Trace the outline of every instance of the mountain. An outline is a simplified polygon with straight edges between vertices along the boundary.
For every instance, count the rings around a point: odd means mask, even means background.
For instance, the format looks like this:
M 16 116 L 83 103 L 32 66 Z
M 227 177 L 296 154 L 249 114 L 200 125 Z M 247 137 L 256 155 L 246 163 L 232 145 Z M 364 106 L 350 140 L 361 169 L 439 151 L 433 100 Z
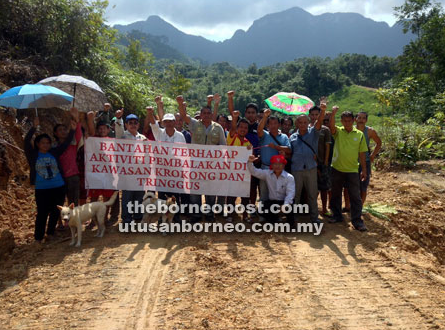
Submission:
M 156 36 L 163 36 L 166 44 L 191 58 L 198 59 L 209 63 L 226 62 L 245 67 L 253 63 L 262 66 L 292 60 L 296 58 L 317 56 L 324 57 L 335 57 L 342 53 L 351 53 L 364 54 L 370 56 L 397 56 L 401 54 L 405 45 L 414 37 L 408 34 L 404 34 L 401 26 L 396 24 L 391 28 L 387 23 L 374 21 L 356 13 L 328 13 L 320 15 L 313 15 L 300 8 L 296 7 L 282 12 L 267 15 L 255 21 L 247 31 L 239 30 L 229 39 L 222 42 L 213 42 L 202 37 L 186 34 L 157 16 L 151 16 L 145 21 L 141 21 L 126 25 L 114 25 L 122 33 L 137 30 Z
M 116 44 L 121 45 L 128 47 L 131 40 L 139 40 L 141 44 L 142 49 L 151 53 L 158 59 L 166 59 L 179 61 L 183 63 L 187 63 L 191 62 L 190 59 L 181 52 L 170 46 L 166 42 L 166 37 L 162 36 L 154 36 L 150 34 L 142 32 L 138 30 L 132 30 L 132 31 L 119 35 Z
M 208 61 L 209 55 L 205 49 L 217 49 L 217 43 L 213 42 L 202 37 L 190 35 L 183 32 L 163 20 L 158 16 L 151 16 L 145 21 L 140 21 L 126 25 L 117 25 L 113 26 L 121 33 L 129 33 L 135 30 L 155 36 L 163 36 L 166 44 L 174 48 L 180 52 L 191 58 L 205 61 L 214 62 L 213 60 Z

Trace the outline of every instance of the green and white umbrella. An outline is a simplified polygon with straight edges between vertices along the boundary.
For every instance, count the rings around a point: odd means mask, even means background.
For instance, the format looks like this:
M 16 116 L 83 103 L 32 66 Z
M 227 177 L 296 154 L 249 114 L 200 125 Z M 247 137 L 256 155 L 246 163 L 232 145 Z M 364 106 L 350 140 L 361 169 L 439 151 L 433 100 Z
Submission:
M 290 93 L 284 92 L 280 92 L 265 100 L 265 104 L 266 103 L 270 109 L 289 115 L 293 115 L 308 114 L 310 108 L 314 106 L 314 102 L 312 100 L 305 96 L 297 94 L 294 92 Z

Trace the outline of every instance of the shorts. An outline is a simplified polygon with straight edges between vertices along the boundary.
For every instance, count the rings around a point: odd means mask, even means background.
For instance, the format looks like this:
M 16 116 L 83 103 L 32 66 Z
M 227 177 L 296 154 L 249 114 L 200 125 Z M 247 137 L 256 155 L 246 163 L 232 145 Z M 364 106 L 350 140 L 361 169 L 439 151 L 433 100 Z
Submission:
M 88 193 L 88 197 L 89 197 L 92 199 L 99 199 L 100 196 L 102 196 L 105 198 L 111 198 L 111 197 L 115 191 L 110 189 L 90 189 Z
M 367 175 L 367 177 L 365 181 L 361 181 L 360 179 L 360 192 L 366 192 L 370 182 L 371 172 L 371 165 L 370 161 L 366 161 Z M 361 170 L 361 166 L 359 166 L 359 175 L 360 177 Z
M 330 166 L 322 165 L 318 165 L 317 170 L 318 168 L 317 175 L 317 180 L 318 190 L 321 191 L 327 191 L 331 189 L 330 168 Z

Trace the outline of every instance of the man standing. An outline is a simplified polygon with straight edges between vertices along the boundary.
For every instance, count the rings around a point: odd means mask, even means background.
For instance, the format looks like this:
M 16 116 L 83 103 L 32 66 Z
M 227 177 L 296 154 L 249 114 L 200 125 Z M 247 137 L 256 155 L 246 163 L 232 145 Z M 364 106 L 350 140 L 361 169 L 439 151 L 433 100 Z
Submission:
M 207 106 L 203 107 L 200 112 L 200 119 L 198 120 L 187 115 L 183 98 L 181 94 L 177 99 L 178 105 L 180 112 L 181 119 L 189 126 L 192 136 L 192 144 L 211 145 L 226 145 L 226 140 L 223 128 L 217 123 L 212 121 L 212 110 Z M 190 195 L 190 202 L 193 204 L 201 205 L 201 195 Z M 206 203 L 212 207 L 215 203 L 216 196 L 210 196 L 205 196 Z M 206 220 L 213 221 L 215 220 L 213 212 L 206 215 Z M 192 217 L 192 221 L 199 221 L 201 217 L 195 213 Z
M 175 127 L 177 131 L 181 132 L 184 136 L 186 143 L 190 144 L 191 142 L 191 133 L 184 129 L 184 123 L 179 113 L 176 113 L 175 116 Z
M 367 229 L 361 217 L 362 213 L 362 202 L 360 196 L 360 181 L 366 180 L 367 176 L 365 154 L 368 150 L 363 133 L 354 127 L 354 117 L 352 113 L 348 111 L 343 112 L 341 116 L 341 120 L 343 127 L 335 126 L 335 116 L 339 108 L 334 106 L 330 120 L 330 129 L 335 141 L 332 163 L 332 193 L 330 205 L 333 213 L 333 219 L 329 221 L 332 223 L 343 221 L 341 210 L 342 191 L 344 184 L 349 191 L 351 203 L 351 221 L 355 229 L 361 231 L 366 231 Z M 357 160 L 359 158 L 362 169 L 360 177 L 356 174 L 359 173 L 359 164 Z
M 253 154 L 258 157 L 260 154 L 259 145 L 258 128 L 258 124 L 257 117 L 259 108 L 257 104 L 253 103 L 250 103 L 246 105 L 245 113 L 245 117 L 248 122 L 248 132 L 246 137 L 252 145 L 253 149 Z M 256 177 L 251 177 L 250 198 L 250 203 L 255 205 L 257 197 L 257 192 L 259 185 L 260 180 Z M 261 168 L 261 160 L 257 159 L 256 163 L 253 164 L 257 168 Z
M 229 110 L 232 115 L 231 128 L 227 137 L 227 145 L 232 146 L 252 148 L 252 144 L 250 142 L 246 137 L 247 133 L 248 133 L 249 123 L 246 119 L 240 119 L 240 112 L 234 110 L 234 103 L 233 99 L 234 95 L 234 91 L 228 91 L 228 106 Z M 227 204 L 234 207 L 237 197 L 231 196 L 227 196 Z M 241 204 L 247 207 L 249 201 L 249 197 L 241 197 Z M 246 211 L 243 214 L 243 220 L 249 222 L 252 220 Z M 233 214 L 229 214 L 226 220 L 229 222 L 233 221 L 232 215 Z
M 293 121 L 291 117 L 281 118 L 281 133 L 286 134 L 289 138 L 293 133 L 292 131 L 293 127 Z
M 155 121 L 154 112 L 152 107 L 147 107 L 147 117 L 149 122 L 156 141 L 162 142 L 181 143 L 186 143 L 184 135 L 180 132 L 175 129 L 176 121 L 174 115 L 170 113 L 162 114 L 162 124 L 164 128 L 160 128 L 158 123 Z M 177 193 L 158 192 L 158 196 L 160 199 L 167 200 L 168 196 L 174 196 L 179 205 L 181 204 L 181 194 Z M 179 220 L 178 218 L 179 214 L 175 214 L 175 219 Z M 159 112 L 158 114 L 160 117 L 161 115 Z
M 321 113 L 314 126 L 309 127 L 309 117 L 306 115 L 299 115 L 296 120 L 296 127 L 297 131 L 290 137 L 290 142 L 292 150 L 292 162 L 291 166 L 296 185 L 295 202 L 299 205 L 303 187 L 307 193 L 311 223 L 320 223 L 318 216 L 318 212 L 317 197 L 318 193 L 317 184 L 317 152 L 320 132 L 326 108 L 326 103 L 321 103 Z
M 115 128 L 116 138 L 127 139 L 142 141 L 148 140 L 143 134 L 138 133 L 139 125 L 139 118 L 135 114 L 131 114 L 126 117 L 125 121 L 125 125 L 126 131 L 123 127 L 123 122 L 122 118 L 123 112 L 122 110 L 118 110 L 115 115 L 116 115 L 116 124 Z M 138 214 L 137 213 L 131 214 L 128 211 L 128 203 L 133 202 L 133 206 L 135 202 L 142 204 L 144 193 L 144 191 L 137 191 L 124 190 L 122 193 L 122 206 L 121 204 L 122 213 L 121 215 L 123 223 L 129 223 L 133 221 L 137 221 L 141 220 L 143 215 L 142 213 Z
M 360 181 L 360 191 L 361 195 L 362 205 L 365 203 L 367 195 L 367 189 L 369 185 L 371 174 L 371 165 L 381 148 L 382 142 L 376 131 L 372 128 L 366 125 L 368 119 L 368 115 L 366 112 L 362 111 L 357 114 L 355 118 L 356 124 L 357 129 L 363 132 L 368 149 L 368 152 L 366 152 L 366 167 L 368 175 L 365 181 Z M 344 190 L 345 202 L 345 208 L 350 209 L 349 193 L 347 189 Z M 370 142 L 371 138 L 375 143 L 376 145 L 372 153 L 370 153 Z M 359 171 L 362 170 L 360 166 Z
M 331 135 L 330 131 L 328 127 L 323 124 L 320 129 L 319 134 L 317 156 L 317 181 L 318 191 L 320 191 L 320 195 L 322 203 L 322 216 L 331 216 L 327 209 L 327 200 L 328 192 L 330 189 L 330 176 L 328 167 L 329 165 L 330 151 L 331 139 Z M 309 114 L 310 122 L 309 126 L 313 127 L 319 118 L 321 111 L 320 107 L 314 106 L 309 110 Z M 326 99 L 322 99 L 323 103 L 326 103 Z M 324 117 L 322 122 L 324 122 L 326 117 Z

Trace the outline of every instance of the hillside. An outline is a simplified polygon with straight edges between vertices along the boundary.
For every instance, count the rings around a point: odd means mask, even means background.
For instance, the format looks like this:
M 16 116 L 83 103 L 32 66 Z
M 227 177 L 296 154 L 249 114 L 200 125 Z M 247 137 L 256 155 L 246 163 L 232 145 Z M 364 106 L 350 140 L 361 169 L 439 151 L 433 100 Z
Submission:
M 328 13 L 320 15 L 313 15 L 300 8 L 296 7 L 282 12 L 267 15 L 255 21 L 247 31 L 239 30 L 229 39 L 222 42 L 214 42 L 201 37 L 184 33 L 157 16 L 151 16 L 145 21 L 140 21 L 125 25 L 115 25 L 114 27 L 123 33 L 136 30 L 156 36 L 163 36 L 166 44 L 193 59 L 199 59 L 208 63 L 213 63 L 225 61 L 236 65 L 245 67 L 253 63 L 261 66 L 293 60 L 297 58 L 314 56 L 327 57 L 335 57 L 343 53 L 354 53 L 372 56 L 397 56 L 401 54 L 405 45 L 413 38 L 410 34 L 404 34 L 400 25 L 389 26 L 383 22 L 376 22 L 355 13 Z
M 373 126 L 381 123 L 381 110 L 378 104 L 377 99 L 375 96 L 375 90 L 370 88 L 354 85 L 344 87 L 340 90 L 328 96 L 330 106 L 337 105 L 340 107 L 340 113 L 343 111 L 351 111 L 355 114 L 360 111 L 364 111 L 368 113 L 368 125 Z
M 179 61 L 183 63 L 191 63 L 190 59 L 182 53 L 170 46 L 165 43 L 165 37 L 160 36 L 156 36 L 136 30 L 133 30 L 120 35 L 116 43 L 123 46 L 128 47 L 130 43 L 130 40 L 139 40 L 141 44 L 142 50 L 146 52 L 152 53 L 156 59 L 164 59 L 176 61 Z

